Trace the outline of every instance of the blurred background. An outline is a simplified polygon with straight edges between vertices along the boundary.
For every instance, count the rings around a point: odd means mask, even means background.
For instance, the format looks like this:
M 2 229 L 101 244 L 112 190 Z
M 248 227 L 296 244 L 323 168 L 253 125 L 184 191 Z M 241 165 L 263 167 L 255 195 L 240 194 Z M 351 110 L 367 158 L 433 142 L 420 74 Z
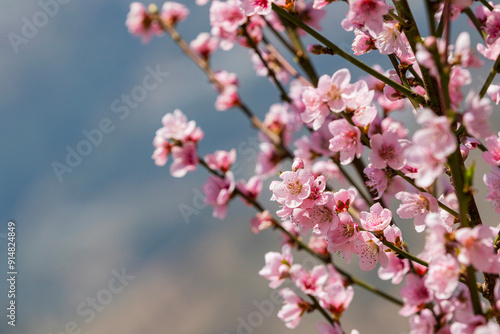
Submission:
M 169 37 L 155 38 L 147 45 L 129 35 L 124 24 L 131 2 L 120 0 L 96 1 L 61 0 L 50 16 L 41 14 L 47 1 L 3 0 L 0 4 L 0 129 L 2 157 L 0 161 L 0 274 L 6 277 L 6 237 L 8 220 L 14 220 L 17 225 L 17 326 L 7 326 L 4 314 L 0 323 L 0 333 L 84 333 L 88 334 L 183 333 L 223 334 L 246 333 L 290 333 L 275 315 L 281 306 L 272 301 L 272 291 L 258 274 L 267 251 L 280 249 L 281 234 L 269 230 L 257 236 L 249 231 L 249 221 L 255 213 L 237 200 L 231 203 L 227 219 L 222 221 L 212 218 L 212 208 L 200 206 L 200 190 L 208 175 L 201 168 L 181 179 L 171 178 L 168 167 L 158 168 L 151 159 L 153 138 L 164 114 L 178 108 L 203 129 L 206 135 L 199 145 L 201 154 L 211 153 L 217 149 L 237 148 L 242 168 L 236 179 L 248 179 L 254 167 L 256 133 L 238 110 L 219 112 L 214 110 L 215 93 L 202 72 L 186 58 Z M 231 52 L 216 51 L 213 67 L 238 73 L 241 84 L 240 95 L 262 120 L 271 103 L 279 102 L 279 95 L 267 79 L 256 76 L 246 50 L 236 46 Z M 396 307 L 355 287 L 356 298 L 342 320 L 347 333 L 354 327 L 365 333 L 404 333 L 408 331 L 407 319 L 398 316 Z M 148 71 L 158 69 L 169 74 L 126 114 L 113 112 L 112 104 L 141 84 Z M 345 2 L 327 6 L 328 16 L 322 22 L 325 34 L 337 43 L 349 46 L 354 36 L 339 27 L 347 9 Z M 191 1 L 185 1 L 192 14 L 177 28 L 188 42 L 200 32 L 209 31 L 208 6 L 198 7 Z M 86 139 L 85 134 L 103 125 L 108 123 L 109 131 L 63 174 L 57 175 L 53 166 L 66 163 L 67 155 Z M 314 58 L 319 72 L 330 74 L 347 65 L 342 59 L 323 56 Z M 313 333 L 319 316 L 307 315 L 295 332 Z M 376 277 L 376 273 L 361 273 L 355 258 L 349 267 L 339 258 L 338 263 L 368 280 Z M 361 60 L 389 68 L 389 61 L 372 54 Z M 7 282 L 3 278 L 0 282 L 1 307 L 7 306 Z M 400 288 L 375 279 L 376 285 L 397 295 Z M 181 213 L 182 208 L 194 209 L 187 219 Z M 36 20 L 40 25 L 33 30 L 25 27 Z M 260 200 L 266 204 L 270 193 L 264 192 Z M 478 202 L 484 202 L 485 192 L 478 194 Z M 462 17 L 456 26 L 467 26 Z M 362 74 L 353 69 L 354 79 Z M 479 37 L 472 33 L 473 42 Z

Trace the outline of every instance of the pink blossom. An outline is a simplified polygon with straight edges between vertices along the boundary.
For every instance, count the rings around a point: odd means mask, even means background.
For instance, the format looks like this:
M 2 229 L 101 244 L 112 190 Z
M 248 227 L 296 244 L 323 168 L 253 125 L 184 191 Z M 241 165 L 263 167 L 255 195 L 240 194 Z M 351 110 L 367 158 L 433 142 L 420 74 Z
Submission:
M 161 17 L 166 24 L 170 25 L 174 25 L 179 22 L 183 21 L 188 16 L 189 12 L 188 8 L 184 5 L 179 3 L 167 1 L 163 4 L 161 12 Z
M 225 174 L 224 180 L 217 176 L 210 176 L 205 184 L 203 185 L 202 190 L 205 195 L 205 203 L 214 206 L 213 217 L 223 220 L 226 217 L 228 204 L 231 199 L 233 193 L 235 188 L 235 183 L 233 175 L 230 171 Z
M 334 204 L 332 200 L 333 194 L 330 192 L 325 192 L 326 184 L 326 178 L 320 174 L 317 178 L 310 177 L 310 193 L 307 199 L 305 199 L 302 206 L 305 208 L 311 208 L 316 205 L 322 205 L 327 204 L 333 210 Z M 329 202 L 332 202 L 330 206 Z
M 469 0 L 452 0 L 452 4 L 450 7 L 450 18 L 452 22 L 456 20 L 460 14 L 463 8 L 462 8 L 458 6 L 454 5 L 454 3 L 461 3 L 465 1 L 471 1 Z M 438 21 L 440 21 L 443 13 L 444 7 L 444 3 L 440 3 L 438 9 L 435 13 L 434 18 Z
M 281 160 L 281 155 L 279 151 L 275 148 L 274 144 L 266 142 L 261 142 L 259 145 L 259 152 L 257 157 L 257 161 L 255 171 L 256 174 L 262 176 L 267 176 L 275 172 Z
M 334 315 L 335 318 L 339 318 L 345 310 L 347 310 L 352 300 L 354 295 L 354 291 L 351 285 L 346 287 L 341 283 L 335 283 L 328 286 L 317 294 L 320 305 Z
M 229 0 L 225 2 L 214 0 L 211 5 L 210 10 L 210 24 L 214 27 L 218 27 L 228 32 L 236 32 L 240 25 L 244 23 L 247 19 L 244 13 L 238 5 L 238 1 L 234 0 Z
M 292 215 L 294 211 L 294 209 L 283 205 L 281 205 L 281 209 L 279 209 L 276 213 L 282 220 L 287 219 L 289 219 Z M 297 231 L 297 235 L 300 235 L 300 229 L 297 225 L 290 222 L 289 226 L 295 231 L 296 230 Z M 292 245 L 294 244 L 293 239 L 288 242 Z M 286 233 L 283 233 L 283 237 L 285 237 Z
M 450 155 L 457 149 L 457 138 L 451 130 L 449 120 L 444 116 L 436 116 L 433 112 L 428 109 L 422 109 L 417 118 L 418 123 L 424 127 L 416 132 L 412 138 L 414 145 L 412 145 L 405 150 L 405 155 L 409 165 L 417 169 L 416 182 L 417 186 L 425 187 L 429 186 L 442 172 L 442 164 L 446 159 Z
M 305 87 L 305 88 L 302 92 L 302 101 L 306 109 L 311 110 L 309 111 L 314 111 L 318 109 L 323 105 L 323 101 L 322 96 L 315 88 L 311 87 Z
M 223 90 L 218 96 L 215 103 L 215 108 L 219 111 L 224 111 L 239 105 L 240 101 L 238 93 L 238 89 L 237 86 L 231 85 L 227 86 L 225 86 Z
M 384 113 L 388 113 L 392 111 L 403 109 L 405 105 L 403 100 L 397 100 L 391 101 L 390 98 L 389 100 L 385 94 L 377 94 L 376 97 L 376 101 L 383 109 Z
M 158 22 L 152 20 L 149 13 L 147 9 L 142 3 L 136 2 L 132 2 L 130 5 L 130 10 L 127 16 L 126 25 L 130 34 L 141 37 L 143 43 L 149 42 L 152 36 L 155 35 L 159 36 L 163 34 L 163 31 L 161 27 Z
M 351 125 L 344 119 L 340 119 L 331 122 L 328 126 L 333 137 L 330 141 L 329 149 L 334 152 L 340 152 L 340 161 L 342 165 L 346 165 L 352 162 L 355 157 L 359 158 L 363 152 L 363 146 L 360 138 L 361 134 L 359 129 Z
M 386 4 L 384 0 L 348 0 L 349 6 L 349 10 L 346 15 L 346 17 L 342 22 L 342 27 L 348 31 L 365 26 L 374 36 L 382 31 L 383 23 L 383 18 L 387 13 L 389 9 L 388 5 Z
M 359 80 L 356 82 L 346 87 L 343 92 L 342 97 L 345 103 L 346 110 L 356 110 L 360 108 L 368 106 L 372 102 L 374 95 L 374 91 L 369 89 L 368 84 L 363 80 Z
M 427 234 L 426 239 L 425 248 L 423 253 L 426 258 L 430 259 L 435 258 L 446 253 L 445 245 L 450 237 L 449 232 L 448 226 L 445 225 L 442 218 L 440 214 L 436 213 L 430 213 L 426 216 L 425 221 L 427 228 Z
M 479 326 L 474 329 L 474 334 L 500 334 L 500 327 L 496 322 L 492 320 L 485 324 Z
M 237 186 L 240 191 L 247 197 L 251 199 L 256 200 L 258 197 L 262 189 L 262 179 L 258 176 L 252 176 L 248 181 L 246 184 L 244 182 L 240 181 L 238 182 Z M 247 201 L 242 197 L 240 197 L 244 200 L 242 201 L 249 206 L 253 205 Z
M 219 39 L 219 45 L 222 50 L 227 51 L 233 48 L 237 40 L 238 35 L 238 31 L 236 30 L 229 31 L 219 26 L 213 26 L 211 30 L 211 35 Z
M 472 228 L 461 228 L 455 232 L 455 238 L 462 246 L 458 258 L 459 261 L 466 266 L 473 265 L 478 271 L 490 273 L 500 273 L 500 259 L 493 244 L 493 238 L 497 235 L 497 231 L 486 225 L 479 225 Z
M 337 227 L 338 219 L 334 212 L 334 207 L 333 196 L 331 193 L 327 193 L 322 197 L 325 197 L 325 203 L 319 202 L 322 204 L 312 204 L 312 207 L 294 209 L 293 218 L 296 223 L 307 230 L 314 228 L 316 233 L 319 235 L 325 235 L 328 231 Z
M 401 246 L 403 242 L 402 233 L 400 229 L 395 225 L 393 224 L 394 225 L 389 225 L 385 230 L 384 228 L 383 234 L 386 239 L 386 240 L 399 246 Z
M 388 263 L 388 259 L 387 255 L 384 250 L 384 247 L 381 242 L 377 239 L 369 232 L 360 231 L 358 234 L 358 238 L 353 242 L 353 252 L 358 255 L 360 259 L 359 262 L 360 269 L 364 271 L 369 271 L 373 270 L 379 261 L 382 267 L 387 267 Z
M 328 248 L 327 250 L 328 243 L 325 237 L 321 236 L 316 236 L 312 235 L 309 240 L 308 245 L 314 252 L 325 255 L 328 254 Z
M 409 261 L 406 259 L 400 259 L 396 254 L 391 252 L 387 254 L 388 258 L 388 265 L 386 268 L 380 267 L 378 273 L 379 278 L 383 280 L 387 280 L 391 279 L 391 284 L 399 284 L 403 279 L 405 275 L 410 269 Z
M 402 201 L 402 203 L 397 210 L 399 216 L 404 219 L 409 219 L 414 218 L 415 228 L 417 232 L 422 232 L 425 228 L 425 218 L 429 212 L 438 212 L 438 202 L 432 195 L 428 193 L 424 193 L 414 194 L 406 192 L 400 192 L 395 195 L 397 199 Z
M 416 185 L 423 187 L 429 187 L 435 180 L 435 179 L 441 175 L 444 169 L 443 165 L 444 161 L 443 159 L 438 159 L 432 155 L 432 153 L 425 146 L 415 145 L 410 145 L 405 151 L 405 155 L 408 165 L 404 167 L 410 167 L 413 171 Z
M 329 243 L 328 248 L 328 249 L 332 254 L 335 253 L 342 256 L 345 260 L 347 264 L 351 262 L 351 256 L 353 253 L 353 243 L 352 241 L 341 244 Z
M 328 5 L 329 4 L 338 0 L 314 0 L 313 4 L 313 8 L 316 9 L 321 9 Z
M 172 149 L 172 145 L 169 141 L 164 138 L 160 136 L 155 136 L 154 141 L 153 139 L 153 144 L 155 148 L 154 152 L 152 156 L 152 159 L 154 159 L 157 166 L 163 166 L 166 164 L 168 157 L 170 154 Z
M 403 123 L 396 121 L 390 117 L 386 117 L 381 121 L 380 126 L 380 132 L 382 133 L 390 131 L 396 133 L 400 139 L 406 139 L 409 131 L 408 130 L 404 125 Z M 370 136 L 374 134 L 370 132 Z
M 341 245 L 354 240 L 357 238 L 358 229 L 358 225 L 353 222 L 352 218 L 348 212 L 342 212 L 338 214 L 339 221 L 336 228 L 328 231 L 327 236 L 329 243 L 329 251 L 331 244 Z
M 431 291 L 432 291 L 435 297 L 439 299 L 449 299 L 457 287 L 459 282 L 460 267 L 457 259 L 450 254 L 443 254 L 432 259 L 429 265 L 427 273 L 424 282 L 425 286 Z
M 396 50 L 405 50 L 408 42 L 405 36 L 401 33 L 396 25 L 396 22 L 384 22 L 382 31 L 376 36 L 375 45 L 381 54 L 388 55 L 396 52 Z
M 381 198 L 387 188 L 389 180 L 389 176 L 383 170 L 376 168 L 370 163 L 363 171 L 367 178 L 366 184 L 370 189 L 374 189 L 376 191 L 377 195 L 375 199 Z
M 298 18 L 304 23 L 317 30 L 323 30 L 320 24 L 321 20 L 325 17 L 326 11 L 322 9 L 313 9 L 313 3 L 311 2 L 306 3 L 305 1 L 299 0 L 294 2 L 295 10 L 298 14 Z M 305 35 L 305 32 L 299 28 L 299 34 Z M 284 0 L 280 0 L 284 2 Z
M 491 165 L 493 165 L 500 166 L 500 141 L 498 137 L 496 136 L 490 136 L 485 139 L 486 146 L 488 150 L 482 154 L 483 160 L 487 163 Z M 499 135 L 500 137 L 500 133 L 499 131 Z
M 260 233 L 260 232 L 269 228 L 273 225 L 272 217 L 269 211 L 265 209 L 265 211 L 257 213 L 255 217 L 251 219 L 250 224 L 250 231 L 256 234 Z
M 240 6 L 243 10 L 247 16 L 256 15 L 254 14 L 261 15 L 266 15 L 270 14 L 272 10 L 272 5 L 271 7 L 272 1 L 270 0 L 242 0 Z
M 373 106 L 365 106 L 359 108 L 355 110 L 352 116 L 352 120 L 356 126 L 363 128 L 367 127 L 373 122 L 377 115 L 377 108 Z
M 500 85 L 491 84 L 488 88 L 487 91 L 487 93 L 490 97 L 496 104 L 497 106 L 500 102 Z
M 361 224 L 365 230 L 370 231 L 378 232 L 379 231 L 383 231 L 390 223 L 392 219 L 392 212 L 388 209 L 382 207 L 380 203 L 376 203 L 370 208 L 370 212 L 360 212 L 359 216 Z
M 411 46 L 408 42 L 405 35 L 403 33 L 402 37 L 406 42 L 405 47 L 397 48 L 395 51 L 395 53 L 399 59 L 402 66 L 406 66 L 415 65 L 414 67 L 417 73 L 417 74 L 421 75 L 420 69 L 417 63 L 417 61 L 415 55 Z M 419 92 L 419 94 L 425 94 L 425 91 L 422 87 L 422 93 Z
M 305 167 L 303 160 L 299 158 L 295 158 L 292 165 L 292 171 L 295 172 L 299 170 L 300 169 L 304 169 Z
M 322 104 L 316 109 L 308 109 L 306 106 L 306 110 L 300 115 L 303 122 L 307 124 L 313 128 L 313 130 L 318 130 L 324 124 L 325 120 L 329 114 L 331 112 L 326 104 Z
M 195 143 L 191 142 L 186 142 L 188 143 L 184 143 L 182 147 L 178 146 L 174 146 L 172 149 L 173 162 L 170 168 L 171 176 L 179 178 L 185 176 L 186 172 L 191 172 L 195 170 L 198 163 L 198 160 Z
M 486 44 L 486 46 L 478 43 L 476 47 L 479 53 L 480 53 L 485 57 L 488 59 L 495 61 L 500 53 L 500 40 L 497 39 L 494 43 L 490 44 Z
M 304 135 L 298 139 L 293 143 L 296 148 L 293 152 L 294 156 L 301 159 L 309 164 L 316 156 L 314 151 L 312 147 L 312 143 L 308 137 Z
M 291 141 L 293 136 L 293 133 L 299 130 L 300 126 L 296 120 L 295 116 L 287 104 L 283 103 L 276 103 L 271 105 L 268 112 L 266 113 L 265 118 L 263 122 L 266 127 L 273 132 L 282 138 L 284 145 L 288 145 Z M 261 141 L 269 140 L 266 136 L 261 136 Z
M 433 35 L 425 39 L 423 44 L 417 44 L 417 51 L 415 55 L 417 61 L 419 65 L 423 66 L 429 69 L 431 75 L 438 77 L 439 75 L 434 59 L 432 55 L 427 48 L 433 47 L 437 47 L 439 55 L 441 55 L 444 53 L 446 46 L 444 41 L 440 39 L 436 39 Z
M 484 25 L 486 22 L 488 16 L 490 15 L 491 11 L 485 6 L 477 6 L 475 9 L 475 14 L 481 26 L 485 26 Z M 493 7 L 494 5 L 492 1 L 487 2 Z
M 284 281 L 284 279 L 289 277 L 289 271 L 293 263 L 293 258 L 290 245 L 283 245 L 281 253 L 275 252 L 270 252 L 266 253 L 265 258 L 265 266 L 259 271 L 259 275 L 265 278 L 270 281 L 269 286 L 274 289 L 280 286 Z
M 235 73 L 231 73 L 224 70 L 220 70 L 220 71 L 213 72 L 216 79 L 224 89 L 224 87 L 233 86 L 237 86 L 239 85 L 239 81 L 237 76 Z M 219 91 L 220 93 L 220 87 L 216 86 L 216 87 Z
M 406 276 L 405 285 L 401 290 L 401 294 L 403 298 L 405 305 L 400 312 L 401 315 L 406 316 L 415 313 L 424 307 L 424 305 L 432 300 L 431 294 L 427 287 L 426 287 L 424 283 L 424 279 L 413 273 L 411 273 Z
M 266 23 L 265 22 L 262 17 L 258 15 L 256 15 L 249 17 L 249 21 L 245 26 L 248 34 L 253 44 L 258 45 L 262 39 L 263 35 L 262 30 Z M 252 48 L 252 45 L 247 37 L 242 34 L 238 34 L 241 36 L 237 39 L 240 45 L 248 48 Z
M 353 52 L 354 50 L 354 55 L 361 55 L 369 52 L 372 50 L 376 49 L 375 44 L 375 39 L 368 33 L 361 29 L 356 29 L 354 30 L 355 34 L 355 39 L 353 40 L 352 47 Z
M 406 98 L 406 96 L 392 87 L 388 85 L 385 85 L 383 92 L 386 98 L 390 101 L 394 102 Z M 394 81 L 400 84 L 401 84 L 401 81 L 398 74 L 394 71 L 392 70 L 388 72 L 389 74 L 389 78 Z
M 423 309 L 419 314 L 416 314 L 410 318 L 409 323 L 410 321 L 410 327 L 412 331 L 409 333 L 416 334 L 431 334 L 435 333 L 435 327 L 437 322 L 431 310 L 427 309 Z
M 182 142 L 187 140 L 194 132 L 201 131 L 196 126 L 196 122 L 193 120 L 188 122 L 187 117 L 183 114 L 181 110 L 177 109 L 172 113 L 167 113 L 162 119 L 163 127 L 156 132 L 156 135 L 162 137 L 166 139 L 172 139 L 177 140 Z
M 492 167 L 491 172 L 484 175 L 483 179 L 488 188 L 488 194 L 485 200 L 492 202 L 495 212 L 500 213 L 500 169 Z
M 307 124 L 312 123 L 313 130 L 318 130 L 322 126 L 324 122 L 326 117 L 330 112 L 327 106 L 324 104 L 322 96 L 315 88 L 310 87 L 306 87 L 302 92 L 302 100 L 305 110 L 300 116 L 302 121 Z
M 231 165 L 235 162 L 236 158 L 236 151 L 237 150 L 233 149 L 228 152 L 226 151 L 218 150 L 214 153 L 205 155 L 204 159 L 207 164 L 210 168 L 215 170 L 219 170 L 225 173 L 230 169 Z
M 487 35 L 486 41 L 489 45 L 490 44 L 494 43 L 500 36 L 500 8 L 496 6 L 495 6 L 493 10 L 488 16 L 485 25 L 484 29 Z
M 195 40 L 191 41 L 190 46 L 193 50 L 199 54 L 203 59 L 207 60 L 213 52 L 217 49 L 218 45 L 218 38 L 212 37 L 209 33 L 203 32 L 198 35 Z
M 300 322 L 302 314 L 310 307 L 309 304 L 304 301 L 294 292 L 290 288 L 285 288 L 280 291 L 280 295 L 284 298 L 284 305 L 280 310 L 277 315 L 281 320 L 285 322 L 285 326 L 292 329 L 298 326 Z
M 400 170 L 405 165 L 404 148 L 402 144 L 402 140 L 399 139 L 396 133 L 392 132 L 384 132 L 382 135 L 376 134 L 370 138 L 370 143 L 372 150 L 370 153 L 370 161 L 373 166 L 381 169 L 388 166 L 396 170 Z
M 344 212 L 348 211 L 350 207 L 354 202 L 356 195 L 354 190 L 350 189 L 348 190 L 342 189 L 337 192 L 333 194 L 334 198 L 334 202 L 336 206 L 336 213 Z
M 346 106 L 344 99 L 344 90 L 350 86 L 349 82 L 351 78 L 349 70 L 344 68 L 335 72 L 332 76 L 324 75 L 319 78 L 317 90 L 321 97 L 323 101 L 327 103 L 330 109 L 334 112 L 340 112 L 344 110 Z
M 332 285 L 339 284 L 346 285 L 346 283 L 340 273 L 339 273 L 331 263 L 326 266 L 327 267 L 328 275 L 327 279 L 323 287 L 325 291 L 326 290 Z
M 321 265 L 316 266 L 310 271 L 312 272 L 307 272 L 302 266 L 298 264 L 294 264 L 290 270 L 290 275 L 294 283 L 299 289 L 306 294 L 316 295 L 320 290 L 327 279 L 328 275 L 325 266 Z
M 471 75 L 469 71 L 459 66 L 454 66 L 451 71 L 450 76 L 449 88 L 450 96 L 451 101 L 454 106 L 458 107 L 463 100 L 464 96 L 461 90 L 462 87 L 471 83 Z
M 468 156 L 470 151 L 475 149 L 481 144 L 480 141 L 475 138 L 471 137 L 460 138 L 461 143 L 460 148 L 461 154 L 464 161 L 466 160 Z
M 492 134 L 489 118 L 492 112 L 492 108 L 489 101 L 484 98 L 480 99 L 478 95 L 472 90 L 468 95 L 466 99 L 466 112 L 463 116 L 462 120 L 467 129 L 468 133 L 478 138 L 482 138 L 491 136 Z
M 456 211 L 459 211 L 458 205 L 458 201 L 454 192 L 451 192 L 445 196 L 441 195 L 438 199 L 439 202 Z M 455 217 L 446 211 L 439 207 L 438 211 L 443 223 L 443 225 L 446 229 L 448 233 L 452 231 L 452 227 L 455 222 Z
M 461 32 L 457 38 L 455 45 L 455 49 L 453 55 L 454 60 L 459 63 L 464 67 L 479 67 L 483 65 L 483 63 L 478 57 L 476 53 L 474 53 L 470 47 L 470 35 L 466 32 Z M 453 64 L 453 59 L 450 59 L 449 62 Z
M 273 181 L 270 186 L 270 190 L 274 193 L 272 199 L 276 200 L 291 208 L 296 208 L 308 197 L 311 191 L 311 187 L 309 183 L 310 175 L 307 171 L 301 169 L 296 172 L 289 171 L 281 173 L 280 177 L 283 181 L 281 182 L 277 181 Z

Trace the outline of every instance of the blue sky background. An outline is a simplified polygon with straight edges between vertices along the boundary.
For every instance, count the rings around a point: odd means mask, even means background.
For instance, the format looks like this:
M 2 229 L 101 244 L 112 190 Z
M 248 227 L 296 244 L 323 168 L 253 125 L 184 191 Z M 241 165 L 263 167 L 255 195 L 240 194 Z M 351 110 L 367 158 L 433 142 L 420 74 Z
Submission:
M 71 321 L 84 333 L 237 333 L 240 317 L 245 320 L 257 309 L 253 303 L 269 300 L 271 291 L 257 273 L 264 263 L 264 252 L 279 249 L 280 234 L 269 232 L 256 236 L 249 232 L 248 222 L 254 212 L 237 201 L 232 204 L 225 222 L 211 218 L 211 208 L 204 208 L 186 223 L 179 211 L 179 205 L 193 206 L 193 199 L 208 175 L 201 169 L 181 179 L 171 178 L 167 167 L 157 168 L 151 159 L 152 140 L 164 114 L 179 107 L 206 132 L 199 149 L 202 154 L 235 147 L 250 148 L 256 133 L 238 110 L 219 112 L 214 110 L 215 93 L 203 73 L 190 62 L 166 35 L 146 45 L 129 35 L 124 24 L 130 1 L 69 1 L 16 52 L 9 41 L 9 34 L 22 34 L 23 18 L 33 22 L 33 16 L 42 10 L 37 1 L 4 0 L 0 4 L 0 152 L 0 233 L 6 233 L 9 219 L 17 222 L 18 294 L 17 328 L 7 327 L 4 314 L 0 323 L 0 333 L 62 333 Z M 278 102 L 278 94 L 267 79 L 256 77 L 245 50 L 238 47 L 230 52 L 217 51 L 213 68 L 237 72 L 242 83 L 241 96 L 262 119 L 270 104 Z M 368 334 L 375 320 L 381 331 L 399 333 L 394 327 L 406 329 L 406 319 L 394 316 L 395 308 L 356 289 L 357 296 L 345 318 L 345 329 L 357 328 Z M 107 117 L 115 127 L 71 173 L 64 174 L 62 183 L 53 171 L 52 162 L 64 163 L 68 146 L 74 149 L 85 138 L 81 131 L 94 129 Z M 141 84 L 148 67 L 157 67 L 169 73 L 167 78 L 123 120 L 111 110 L 111 103 Z M 135 278 L 89 322 L 76 311 L 80 304 L 103 293 L 116 271 L 123 269 Z M 185 1 L 192 13 L 178 28 L 188 42 L 200 32 L 209 30 L 208 7 L 196 7 L 193 1 Z M 338 43 L 351 41 L 353 36 L 339 28 L 347 8 L 345 3 L 330 5 L 328 19 L 323 21 L 325 33 Z M 274 313 L 263 320 L 254 333 L 290 333 L 274 315 L 280 305 L 274 305 Z M 347 64 L 338 58 L 316 57 L 318 72 L 331 74 Z M 238 178 L 248 179 L 254 166 L 251 155 L 240 152 L 239 161 L 244 167 Z M 319 318 L 313 315 L 304 320 L 297 331 L 311 332 Z M 0 272 L 6 272 L 5 240 L 1 240 Z M 385 58 L 373 56 L 363 58 L 368 64 L 380 63 L 389 68 Z M 6 281 L 0 280 L 0 300 L 6 305 Z M 352 270 L 368 279 L 375 273 L 360 273 L 355 260 Z M 383 282 L 376 284 L 396 293 L 399 288 Z M 268 192 L 262 195 L 262 202 L 267 203 Z M 354 70 L 353 78 L 361 74 Z

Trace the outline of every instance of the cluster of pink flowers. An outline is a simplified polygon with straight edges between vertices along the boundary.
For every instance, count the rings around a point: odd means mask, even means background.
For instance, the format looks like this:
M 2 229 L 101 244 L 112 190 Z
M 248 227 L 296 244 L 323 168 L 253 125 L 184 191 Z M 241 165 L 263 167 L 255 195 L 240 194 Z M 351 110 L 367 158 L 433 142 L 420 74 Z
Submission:
M 282 248 L 282 253 L 270 252 L 266 254 L 265 259 L 266 264 L 259 272 L 259 274 L 270 281 L 269 286 L 272 288 L 279 288 L 286 279 L 292 280 L 296 289 L 285 288 L 281 289 L 280 294 L 283 298 L 284 304 L 278 313 L 278 317 L 284 321 L 286 326 L 293 329 L 299 325 L 302 317 L 305 313 L 313 311 L 315 307 L 309 297 L 317 298 L 319 305 L 333 315 L 334 319 L 339 320 L 342 314 L 349 306 L 354 296 L 354 292 L 352 286 L 347 285 L 346 282 L 331 264 L 327 266 L 321 265 L 314 266 L 311 270 L 307 270 L 302 265 L 293 263 L 293 257 L 290 246 L 285 244 Z M 322 323 L 317 326 L 320 333 L 329 333 L 334 329 L 333 333 L 341 332 L 340 326 L 336 322 L 332 325 Z M 308 297 L 300 297 L 298 292 Z
M 161 166 L 165 165 L 171 153 L 173 157 L 173 161 L 170 167 L 171 174 L 175 177 L 181 177 L 185 176 L 187 172 L 191 172 L 195 170 L 198 163 L 197 150 L 197 142 L 202 139 L 204 134 L 202 130 L 196 126 L 196 121 L 188 121 L 186 116 L 178 108 L 172 113 L 168 113 L 162 118 L 163 127 L 157 131 L 153 142 L 155 149 L 152 157 L 157 165 Z
M 490 333 L 496 333 L 499 329 L 493 324 L 488 324 L 484 317 L 474 316 L 470 299 L 470 294 L 465 285 L 459 280 L 462 272 L 467 266 L 471 266 L 480 271 L 496 274 L 500 272 L 500 260 L 492 243 L 492 239 L 498 234 L 498 228 L 492 228 L 488 226 L 477 226 L 473 228 L 463 228 L 453 232 L 448 230 L 443 224 L 442 218 L 437 213 L 432 213 L 424 220 L 429 230 L 424 251 L 418 256 L 430 260 L 427 268 L 421 266 L 416 270 L 406 276 L 406 283 L 401 291 L 405 304 L 399 314 L 406 316 L 411 316 L 410 322 L 415 329 L 434 328 L 438 326 L 453 333 L 477 333 L 480 328 L 497 328 Z M 427 303 L 433 303 L 434 307 L 426 310 Z M 432 317 L 428 317 L 428 311 L 434 312 Z M 435 322 L 438 318 L 440 323 Z
M 211 173 L 203 187 L 206 203 L 213 207 L 213 216 L 224 220 L 231 199 L 238 197 L 259 211 L 250 222 L 250 231 L 259 233 L 272 227 L 282 232 L 282 251 L 266 253 L 264 268 L 258 273 L 269 281 L 270 288 L 279 288 L 288 279 L 295 287 L 280 289 L 285 303 L 277 315 L 290 328 L 296 328 L 304 315 L 319 309 L 328 321 L 317 324 L 319 334 L 345 333 L 339 320 L 351 303 L 355 281 L 333 264 L 332 257 L 338 255 L 350 264 L 353 253 L 362 271 L 377 270 L 378 278 L 402 285 L 399 315 L 409 318 L 412 333 L 500 333 L 500 326 L 493 320 L 500 315 L 500 282 L 499 225 L 490 217 L 481 219 L 475 203 L 474 169 L 476 156 L 492 168 L 483 178 L 488 190 L 486 198 L 500 214 L 500 136 L 492 128 L 493 102 L 500 103 L 500 85 L 492 83 L 500 62 L 500 6 L 482 0 L 477 5 L 471 0 L 434 1 L 429 8 L 430 36 L 420 36 L 406 0 L 394 1 L 394 8 L 384 0 L 347 0 L 348 9 L 340 26 L 354 35 L 352 50 L 357 57 L 375 51 L 390 58 L 393 70 L 374 64 L 371 71 L 365 69 L 340 49 L 313 44 L 306 49 L 312 54 L 339 55 L 372 75 L 355 80 L 347 67 L 318 76 L 301 49 L 300 37 L 308 30 L 303 25 L 294 29 L 292 21 L 296 19 L 318 31 L 327 6 L 336 6 L 335 0 L 212 0 L 196 0 L 198 5 L 209 4 L 210 32 L 201 33 L 184 49 L 207 74 L 218 94 L 214 108 L 221 111 L 239 107 L 259 130 L 258 139 L 254 140 L 255 169 L 248 181 L 236 180 L 231 168 L 236 162 L 236 150 L 218 151 L 200 158 L 196 149 L 204 133 L 179 110 L 165 116 L 153 142 L 155 163 L 163 167 L 172 153 L 171 175 L 179 178 L 201 165 Z M 280 102 L 273 103 L 265 114 L 254 114 L 239 94 L 240 83 L 236 73 L 211 69 L 210 61 L 217 49 L 227 51 L 237 46 L 246 48 L 258 76 L 267 77 L 279 91 Z M 147 41 L 154 35 L 169 32 L 190 13 L 184 5 L 168 2 L 160 10 L 133 2 L 126 24 L 131 33 Z M 461 31 L 453 41 L 446 30 L 461 13 L 466 13 L 485 41 L 473 48 L 469 33 Z M 465 93 L 464 88 L 474 82 L 470 69 L 484 66 L 482 56 L 496 63 L 482 89 Z M 309 269 L 293 263 L 293 250 L 305 249 L 325 263 Z M 426 240 L 423 249 L 410 251 L 402 232 L 408 224 Z M 264 184 L 272 175 L 275 179 L 270 182 L 271 200 L 280 205 L 275 214 L 257 201 Z M 282 49 L 291 51 L 301 69 L 297 70 L 281 55 Z M 409 111 L 416 124 L 405 125 L 395 111 Z M 475 272 L 482 272 L 486 281 L 478 293 Z M 279 171 L 281 163 L 291 158 L 292 167 Z M 285 45 L 274 47 L 268 33 Z M 480 299 L 480 291 L 488 298 L 489 304 Z
M 151 37 L 155 35 L 160 36 L 163 34 L 163 29 L 159 21 L 154 18 L 152 13 L 142 3 L 134 2 L 130 6 L 130 11 L 127 17 L 126 25 L 128 28 L 131 34 L 141 37 L 144 43 L 150 42 Z M 163 24 L 173 25 L 184 20 L 188 16 L 189 12 L 186 6 L 175 2 L 168 1 L 163 5 L 159 16 Z M 158 10 L 152 5 L 152 11 Z

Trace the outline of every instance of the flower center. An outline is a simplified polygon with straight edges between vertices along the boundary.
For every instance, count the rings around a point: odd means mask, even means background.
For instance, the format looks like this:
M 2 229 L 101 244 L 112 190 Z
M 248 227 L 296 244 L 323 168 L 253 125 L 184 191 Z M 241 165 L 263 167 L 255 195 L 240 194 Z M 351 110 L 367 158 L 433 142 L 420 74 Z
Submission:
M 294 183 L 288 183 L 287 186 L 288 192 L 292 195 L 298 195 L 302 190 L 302 185 L 299 184 L 299 181 L 295 181 Z
M 331 85 L 330 89 L 327 94 L 330 99 L 334 101 L 337 100 L 339 100 L 341 97 L 341 92 L 335 85 Z

